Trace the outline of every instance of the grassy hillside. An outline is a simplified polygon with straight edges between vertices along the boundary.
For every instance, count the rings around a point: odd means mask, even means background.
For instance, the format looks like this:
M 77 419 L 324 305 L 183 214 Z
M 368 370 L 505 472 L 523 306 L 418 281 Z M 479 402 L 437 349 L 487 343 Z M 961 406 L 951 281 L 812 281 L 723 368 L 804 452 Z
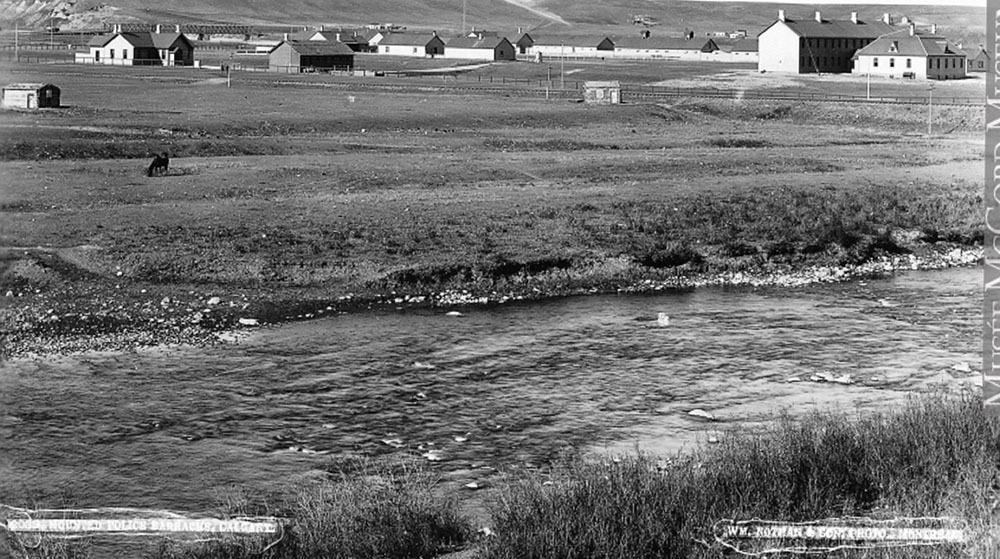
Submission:
M 65 0 L 28 2 L 11 0 L 0 0 L 0 26 L 9 27 L 16 21 L 23 27 L 42 27 L 49 24 L 49 16 L 66 14 L 69 19 L 57 17 L 56 24 L 72 27 L 72 20 L 86 21 L 89 27 L 101 18 L 93 17 L 96 12 L 109 21 L 183 22 L 194 21 L 300 25 L 353 25 L 374 22 L 391 22 L 413 28 L 429 28 L 445 31 L 462 29 L 464 4 L 466 25 L 481 28 L 496 29 L 512 35 L 519 29 L 545 28 L 549 32 L 599 31 L 610 34 L 631 34 L 639 30 L 630 23 L 632 14 L 646 14 L 659 21 L 653 33 L 679 34 L 689 29 L 699 33 L 745 29 L 753 35 L 774 21 L 778 8 L 785 9 L 790 17 L 810 18 L 817 9 L 830 18 L 847 18 L 853 9 L 864 19 L 876 19 L 886 12 L 908 16 L 920 23 L 935 23 L 947 29 L 949 34 L 970 42 L 983 36 L 985 17 L 983 9 L 969 7 L 812 5 L 759 3 L 646 0 L 618 0 L 614 2 L 595 0 L 466 0 L 461 4 L 456 0 L 358 0 L 341 2 L 336 5 L 319 0 L 294 0 L 278 3 L 267 0 L 177 0 L 167 3 L 150 0 L 78 0 L 71 4 Z

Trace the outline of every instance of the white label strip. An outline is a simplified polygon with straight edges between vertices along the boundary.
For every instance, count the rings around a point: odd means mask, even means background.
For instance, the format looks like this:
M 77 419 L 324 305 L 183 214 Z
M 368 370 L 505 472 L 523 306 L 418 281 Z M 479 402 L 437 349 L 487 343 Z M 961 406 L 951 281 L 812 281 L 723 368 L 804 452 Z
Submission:
M 12 532 L 53 533 L 105 532 L 109 533 L 124 532 L 142 532 L 236 533 L 252 534 L 275 533 L 279 528 L 277 522 L 261 522 L 237 520 L 164 518 L 136 519 L 7 519 L 7 529 Z
M 787 539 L 839 541 L 884 541 L 907 542 L 966 542 L 966 533 L 959 529 L 868 527 L 787 525 L 768 525 L 766 526 L 731 526 L 726 528 L 725 535 L 734 538 L 757 539 Z

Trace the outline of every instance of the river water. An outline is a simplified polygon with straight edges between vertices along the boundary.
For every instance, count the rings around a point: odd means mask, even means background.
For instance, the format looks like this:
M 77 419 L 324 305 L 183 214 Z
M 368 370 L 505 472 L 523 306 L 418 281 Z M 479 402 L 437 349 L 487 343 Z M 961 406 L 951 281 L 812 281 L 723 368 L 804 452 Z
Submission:
M 217 504 L 219 490 L 234 486 L 271 490 L 361 456 L 412 457 L 441 472 L 457 488 L 469 481 L 487 481 L 492 470 L 543 464 L 567 451 L 628 452 L 638 447 L 666 454 L 701 443 L 721 428 L 765 421 L 783 408 L 797 414 L 813 408 L 884 409 L 916 392 L 979 384 L 981 336 L 981 268 L 902 273 L 892 278 L 794 288 L 734 289 L 706 288 L 649 295 L 575 297 L 535 303 L 464 309 L 459 317 L 438 309 L 406 310 L 329 317 L 257 331 L 238 343 L 208 348 L 176 348 L 13 361 L 0 365 L 0 441 L 0 503 L 48 506 L 123 506 L 205 511 Z M 699 407 L 720 419 L 709 423 L 687 413 Z M 851 378 L 852 384 L 810 381 L 821 375 Z M 668 313 L 669 325 L 658 324 L 658 313 Z

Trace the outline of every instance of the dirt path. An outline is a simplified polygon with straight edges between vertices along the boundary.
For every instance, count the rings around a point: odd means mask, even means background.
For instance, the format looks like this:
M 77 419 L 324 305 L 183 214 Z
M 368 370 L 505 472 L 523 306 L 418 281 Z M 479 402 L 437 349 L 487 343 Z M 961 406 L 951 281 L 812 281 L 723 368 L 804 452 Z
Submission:
M 530 0 L 523 1 L 511 0 L 501 0 L 507 3 L 513 5 L 545 18 L 553 22 L 572 27 L 572 24 L 568 22 L 559 16 L 550 12 L 539 9 L 531 6 Z

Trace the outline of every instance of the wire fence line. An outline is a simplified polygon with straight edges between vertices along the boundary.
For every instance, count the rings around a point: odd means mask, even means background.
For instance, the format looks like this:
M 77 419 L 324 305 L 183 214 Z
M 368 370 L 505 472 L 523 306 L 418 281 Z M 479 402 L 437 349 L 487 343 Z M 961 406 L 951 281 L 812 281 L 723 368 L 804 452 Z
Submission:
M 521 78 L 468 73 L 412 70 L 408 71 L 365 69 L 347 67 L 319 68 L 292 66 L 272 66 L 231 63 L 230 69 L 236 81 L 252 82 L 257 81 L 239 77 L 239 73 L 256 74 L 318 75 L 331 78 L 330 82 L 281 82 L 286 85 L 338 87 L 349 86 L 397 90 L 412 89 L 491 93 L 521 96 L 550 96 L 561 97 L 582 95 L 584 81 L 556 79 Z M 827 102 L 881 104 L 929 104 L 928 95 L 864 95 L 840 93 L 806 92 L 775 89 L 688 87 L 623 83 L 619 86 L 623 102 L 687 97 L 740 100 L 803 102 Z M 933 104 L 940 106 L 982 106 L 985 100 L 980 97 L 938 95 L 933 96 Z M 74 60 L 63 57 L 19 55 L 16 62 L 36 64 L 73 64 Z M 219 71 L 222 67 L 201 65 L 198 71 Z M 13 52 L 0 50 L 0 59 L 14 59 Z M 103 65 L 104 61 L 98 64 L 88 61 L 88 66 Z M 156 67 L 161 61 L 149 61 Z

